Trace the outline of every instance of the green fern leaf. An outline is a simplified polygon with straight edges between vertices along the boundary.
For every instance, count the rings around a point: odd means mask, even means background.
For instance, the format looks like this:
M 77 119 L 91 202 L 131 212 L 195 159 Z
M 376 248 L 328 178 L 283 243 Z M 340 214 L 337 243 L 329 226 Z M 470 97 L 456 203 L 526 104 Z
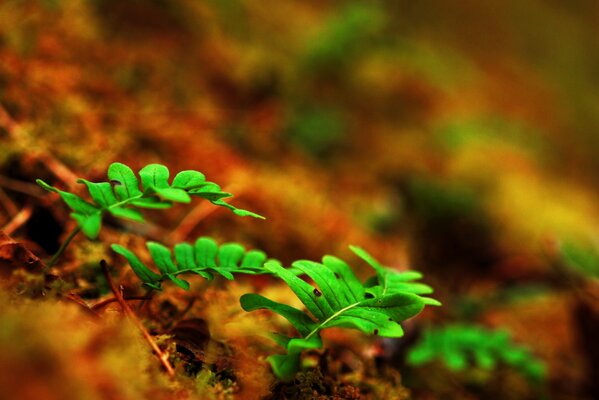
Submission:
M 111 184 L 107 182 L 95 183 L 88 181 L 84 179 L 80 179 L 76 182 L 85 184 L 87 186 L 90 196 L 94 201 L 97 204 L 103 207 L 109 207 L 113 205 L 118 202 L 114 192 Z
M 206 279 L 213 279 L 214 274 L 219 274 L 230 280 L 234 279 L 234 274 L 254 274 L 269 273 L 262 267 L 267 258 L 263 252 L 256 250 L 245 251 L 244 247 L 236 243 L 227 243 L 220 246 L 212 239 L 205 237 L 197 239 L 194 245 L 187 243 L 181 243 L 174 245 L 173 252 L 167 247 L 157 242 L 147 242 L 146 245 L 153 261 L 160 274 L 157 274 L 144 265 L 135 254 L 119 245 L 111 245 L 114 251 L 126 258 L 133 270 L 145 285 L 159 290 L 163 281 L 170 280 L 185 290 L 189 289 L 189 283 L 177 276 L 185 274 L 197 274 Z
M 87 187 L 92 203 L 86 201 L 75 194 L 60 190 L 39 179 L 35 181 L 45 190 L 59 194 L 63 200 L 73 211 L 72 215 L 84 233 L 88 238 L 93 239 L 98 236 L 101 225 L 102 216 L 107 212 L 117 218 L 128 219 L 139 222 L 144 222 L 143 216 L 136 208 L 164 209 L 171 207 L 173 202 L 180 203 L 189 203 L 192 196 L 204 198 L 216 205 L 224 207 L 241 216 L 250 216 L 263 219 L 260 215 L 244 210 L 239 209 L 227 203 L 222 199 L 233 196 L 229 193 L 223 192 L 217 184 L 206 181 L 204 175 L 197 171 L 182 171 L 175 176 L 172 187 L 169 183 L 169 171 L 166 166 L 158 164 L 151 164 L 146 166 L 139 171 L 140 181 L 129 167 L 121 163 L 112 163 L 108 169 L 108 177 L 111 182 L 91 182 L 81 178 L 77 181 Z
M 71 218 L 75 219 L 82 231 L 88 238 L 93 239 L 97 238 L 99 234 L 101 228 L 102 220 L 100 212 L 95 213 L 86 215 L 78 213 L 71 213 Z
M 129 264 L 132 268 L 135 273 L 146 285 L 159 289 L 159 286 L 156 286 L 152 283 L 161 281 L 161 276 L 148 268 L 136 255 L 127 249 L 122 246 L 115 244 L 114 243 L 111 247 L 116 253 L 121 255 L 126 258 Z
M 129 219 L 141 223 L 145 222 L 143 215 L 138 211 L 134 209 L 116 206 L 108 208 L 108 211 L 114 216 L 118 218 Z
M 177 174 L 173 180 L 172 187 L 182 189 L 188 190 L 197 188 L 205 184 L 206 182 L 204 174 L 197 171 L 189 170 L 185 171 L 182 171 Z
M 419 295 L 432 294 L 433 290 L 429 285 L 412 281 L 422 278 L 422 274 L 415 271 L 408 271 L 400 272 L 381 265 L 377 260 L 364 250 L 355 246 L 350 246 L 351 250 L 370 265 L 376 272 L 376 276 L 369 279 L 365 282 L 366 291 L 373 296 L 382 296 L 386 294 L 397 293 L 411 293 Z M 442 305 L 438 301 L 427 297 L 422 297 L 426 304 L 433 305 Z
M 287 340 L 276 339 L 286 350 L 286 354 L 273 356 L 269 358 L 273 371 L 280 379 L 290 380 L 298 370 L 300 354 L 303 349 L 319 348 L 321 330 L 333 327 L 340 327 L 359 330 L 363 333 L 388 337 L 401 337 L 403 333 L 400 322 L 416 315 L 428 304 L 439 303 L 431 299 L 426 300 L 416 294 L 399 290 L 385 291 L 381 288 L 372 291 L 371 296 L 345 262 L 332 256 L 324 256 L 322 264 L 304 260 L 297 261 L 292 264 L 293 269 L 311 278 L 315 286 L 300 278 L 290 269 L 283 268 L 278 262 L 270 261 L 265 264 L 264 268 L 284 281 L 304 305 L 309 314 L 288 305 L 278 303 L 257 294 L 247 294 L 242 296 L 240 300 L 242 308 L 247 311 L 262 309 L 268 309 L 281 315 L 293 325 L 301 337 Z
M 433 328 L 426 331 L 420 341 L 409 351 L 407 359 L 409 365 L 418 366 L 431 362 L 436 359 L 440 359 L 451 371 L 461 371 L 472 366 L 476 366 L 482 369 L 491 370 L 503 363 L 517 370 L 532 382 L 537 383 L 543 381 L 545 374 L 545 367 L 543 363 L 533 356 L 528 349 L 512 342 L 508 333 L 504 331 L 495 331 L 474 325 L 464 325 L 456 324 L 440 328 Z
M 117 162 L 110 165 L 108 171 L 108 177 L 113 185 L 118 198 L 122 201 L 134 198 L 139 198 L 143 195 L 139 188 L 139 182 L 133 171 L 128 166 Z

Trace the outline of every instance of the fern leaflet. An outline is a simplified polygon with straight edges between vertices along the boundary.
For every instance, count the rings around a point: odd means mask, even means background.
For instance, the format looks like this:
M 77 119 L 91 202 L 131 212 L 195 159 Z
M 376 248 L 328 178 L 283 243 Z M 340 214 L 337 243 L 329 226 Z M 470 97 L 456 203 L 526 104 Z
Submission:
M 166 280 L 171 280 L 178 286 L 186 290 L 189 290 L 189 283 L 177 276 L 184 274 L 197 274 L 206 279 L 213 279 L 215 273 L 220 275 L 229 280 L 235 279 L 233 274 L 254 274 L 267 273 L 263 266 L 267 258 L 266 254 L 259 250 L 252 250 L 246 251 L 242 245 L 235 243 L 227 243 L 220 246 L 211 238 L 201 237 L 193 244 L 187 243 L 180 243 L 175 245 L 172 253 L 169 248 L 159 243 L 147 241 L 146 245 L 154 263 L 160 273 L 156 273 L 145 265 L 134 253 L 122 246 L 115 244 L 111 246 L 114 251 L 125 258 L 135 273 L 146 286 L 156 289 L 161 291 L 161 283 Z
M 527 348 L 517 345 L 512 342 L 508 333 L 504 331 L 493 331 L 474 325 L 461 325 L 457 324 L 425 331 L 423 338 L 409 351 L 407 360 L 410 365 L 418 366 L 440 358 L 450 370 L 460 371 L 469 367 L 471 359 L 480 368 L 489 370 L 495 368 L 500 362 L 513 367 L 533 382 L 539 382 L 543 380 L 545 375 L 545 365 L 533 356 Z
M 143 216 L 137 208 L 145 208 L 162 209 L 171 207 L 173 203 L 189 203 L 192 196 L 201 197 L 216 205 L 228 208 L 237 215 L 264 218 L 259 215 L 246 210 L 238 209 L 223 200 L 233 195 L 222 191 L 218 184 L 207 181 L 202 173 L 190 170 L 179 172 L 169 185 L 169 171 L 166 166 L 158 164 L 151 164 L 146 166 L 139 171 L 141 184 L 134 172 L 127 166 L 121 163 L 114 163 L 109 166 L 108 173 L 109 182 L 92 182 L 79 178 L 78 183 L 86 184 L 91 199 L 91 203 L 72 193 L 63 191 L 48 184 L 41 179 L 35 180 L 41 187 L 48 191 L 57 193 L 72 211 L 71 215 L 76 221 L 83 233 L 90 239 L 95 239 L 100 232 L 103 215 L 107 212 L 117 218 L 144 222 Z
M 367 281 L 368 285 L 362 284 L 344 261 L 332 256 L 325 256 L 322 263 L 302 260 L 293 263 L 293 268 L 310 277 L 317 287 L 303 280 L 290 270 L 282 267 L 278 262 L 267 262 L 264 268 L 285 282 L 305 306 L 309 314 L 288 305 L 275 302 L 257 294 L 245 294 L 240 299 L 242 308 L 247 311 L 262 309 L 268 309 L 279 314 L 289 321 L 300 334 L 301 338 L 288 338 L 279 335 L 274 339 L 287 350 L 286 354 L 270 356 L 269 360 L 274 372 L 281 379 L 290 380 L 299 369 L 301 352 L 306 349 L 316 349 L 322 346 L 320 331 L 327 328 L 340 327 L 359 330 L 363 333 L 388 337 L 402 337 L 403 331 L 400 322 L 416 315 L 427 305 L 440 305 L 437 300 L 420 296 L 414 292 L 419 290 L 403 290 L 399 287 L 387 284 L 394 278 L 392 269 L 386 270 L 384 277 L 375 283 L 371 280 Z M 356 254 L 370 256 L 363 250 L 351 247 Z

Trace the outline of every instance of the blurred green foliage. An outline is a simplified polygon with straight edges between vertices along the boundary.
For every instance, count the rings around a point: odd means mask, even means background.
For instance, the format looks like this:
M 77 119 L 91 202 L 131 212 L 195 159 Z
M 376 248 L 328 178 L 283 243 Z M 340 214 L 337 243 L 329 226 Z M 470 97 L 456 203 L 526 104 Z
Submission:
M 512 342 L 509 335 L 506 331 L 494 331 L 473 325 L 450 325 L 445 327 L 426 330 L 422 339 L 410 351 L 408 355 L 408 363 L 414 366 L 419 366 L 440 358 L 449 370 L 458 371 L 475 366 L 487 370 L 498 368 L 501 363 L 516 369 L 533 382 L 540 383 L 546 376 L 546 366 L 531 354 L 529 350 Z

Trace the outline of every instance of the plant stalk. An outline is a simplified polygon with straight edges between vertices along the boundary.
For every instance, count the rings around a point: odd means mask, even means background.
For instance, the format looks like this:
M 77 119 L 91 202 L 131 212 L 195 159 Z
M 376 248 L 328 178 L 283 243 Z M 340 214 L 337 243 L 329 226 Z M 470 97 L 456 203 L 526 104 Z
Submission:
M 164 367 L 169 377 L 173 378 L 175 374 L 174 370 L 168 359 L 168 355 L 161 350 L 151 335 L 125 300 L 121 292 L 117 288 L 114 283 L 109 272 L 107 263 L 103 260 L 101 260 L 100 265 L 110 287 L 110 288 L 125 314 L 136 326 L 141 332 L 144 338 L 149 344 Z
M 46 269 L 49 269 L 53 267 L 64 252 L 70 243 L 74 238 L 81 230 L 81 228 L 77 225 L 70 233 L 58 250 L 49 261 L 46 266 Z

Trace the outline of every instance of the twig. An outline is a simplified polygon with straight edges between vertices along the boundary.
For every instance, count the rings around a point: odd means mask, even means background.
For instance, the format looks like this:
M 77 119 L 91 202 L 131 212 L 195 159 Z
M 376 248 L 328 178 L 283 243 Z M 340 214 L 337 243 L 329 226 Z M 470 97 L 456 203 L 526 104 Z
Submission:
M 67 247 L 74 238 L 81 230 L 81 228 L 77 225 L 70 233 L 60 247 L 47 264 L 47 268 L 49 269 L 54 266 L 57 261 L 64 252 Z
M 35 159 L 41 162 L 58 178 L 65 183 L 66 187 L 73 187 L 78 178 L 79 177 L 60 161 L 51 155 L 46 153 L 36 153 L 31 156 Z
M 10 235 L 20 227 L 28 221 L 32 214 L 32 206 L 28 203 L 18 214 L 14 216 L 12 220 L 1 229 L 8 235 Z
M 92 306 L 91 307 L 92 310 L 97 311 L 105 307 L 111 303 L 116 302 L 119 300 L 115 297 L 114 297 L 100 301 Z M 124 297 L 124 300 L 129 301 L 134 300 L 138 300 L 143 301 L 152 299 L 150 298 L 152 297 L 144 296 L 127 296 L 129 297 Z
M 17 207 L 10 197 L 8 196 L 4 190 L 0 187 L 0 202 L 5 210 L 11 218 L 18 214 L 19 211 Z
M 2 175 L 0 175 L 0 187 L 16 192 L 22 193 L 32 197 L 43 198 L 43 192 L 37 185 L 30 183 L 18 180 L 12 179 Z
M 2 207 L 6 212 L 9 216 L 13 217 L 19 213 L 19 210 L 17 206 L 13 200 L 8 196 L 4 190 L 0 187 L 0 203 L 2 203 Z
M 61 297 L 63 301 L 67 301 L 75 304 L 79 306 L 81 310 L 82 310 L 87 314 L 95 318 L 96 319 L 100 317 L 98 313 L 84 301 L 78 296 L 72 293 L 67 293 L 66 296 Z
M 116 287 L 110 275 L 107 264 L 105 260 L 101 260 L 100 265 L 112 292 L 121 306 L 126 315 L 137 327 L 141 332 L 146 341 L 147 341 L 158 357 L 160 361 L 166 370 L 168 375 L 172 378 L 176 374 L 168 359 L 168 356 L 162 351 L 128 304 L 123 297 L 120 291 Z

